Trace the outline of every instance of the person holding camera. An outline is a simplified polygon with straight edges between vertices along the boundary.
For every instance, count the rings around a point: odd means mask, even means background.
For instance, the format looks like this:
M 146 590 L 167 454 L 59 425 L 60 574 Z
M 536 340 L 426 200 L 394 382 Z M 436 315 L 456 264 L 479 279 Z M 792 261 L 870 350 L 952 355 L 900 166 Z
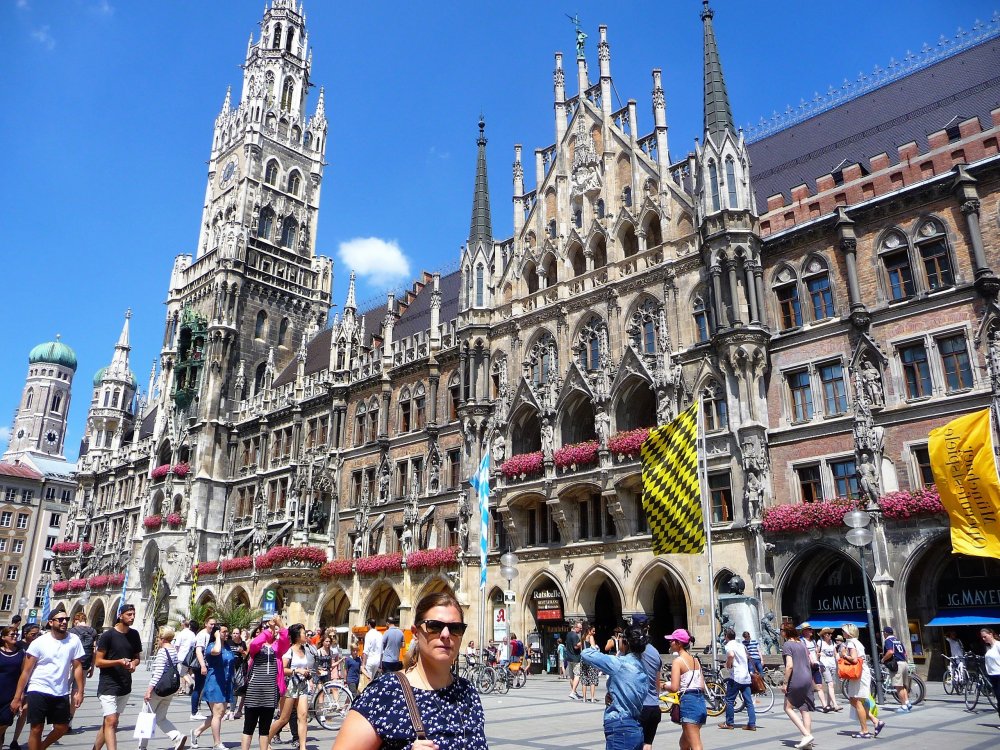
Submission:
M 597 644 L 587 646 L 581 653 L 581 662 L 586 666 L 600 670 L 608 675 L 607 687 L 608 693 L 604 715 L 604 730 L 606 741 L 606 750 L 641 750 L 644 743 L 644 733 L 639 721 L 648 687 L 648 680 L 641 658 L 647 643 L 645 631 L 642 627 L 632 626 L 624 633 L 629 652 L 626 656 L 620 657 L 603 654 Z
M 222 723 L 226 705 L 232 703 L 233 698 L 232 687 L 232 668 L 236 656 L 228 645 L 229 631 L 227 626 L 218 624 L 213 628 L 209 647 L 205 655 L 206 672 L 202 697 L 210 706 L 210 717 L 205 719 L 202 725 L 190 731 L 191 747 L 198 748 L 198 739 L 206 730 L 211 729 L 215 750 L 226 750 L 221 740 Z
M 248 648 L 247 687 L 245 694 L 241 750 L 249 750 L 254 733 L 258 733 L 261 750 L 268 750 L 269 742 L 268 738 L 280 694 L 284 693 L 286 686 L 281 659 L 290 646 L 288 630 L 284 628 L 280 617 L 276 615 L 264 623 L 265 627 L 250 640 Z
M 102 708 L 103 722 L 95 740 L 94 750 L 102 750 L 106 743 L 108 750 L 117 750 L 117 731 L 120 714 L 124 712 L 132 689 L 132 675 L 139 666 L 143 647 L 139 633 L 131 627 L 135 619 L 135 607 L 131 604 L 121 604 L 114 627 L 104 632 L 97 641 L 95 659 L 95 665 L 100 671 L 97 694 Z

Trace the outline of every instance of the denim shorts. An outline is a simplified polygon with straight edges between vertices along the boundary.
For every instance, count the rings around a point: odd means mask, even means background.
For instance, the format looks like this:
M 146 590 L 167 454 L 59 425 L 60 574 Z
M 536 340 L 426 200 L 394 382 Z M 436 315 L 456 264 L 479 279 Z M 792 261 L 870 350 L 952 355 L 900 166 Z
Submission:
M 698 691 L 691 691 L 683 693 L 680 697 L 680 702 L 681 724 L 686 723 L 704 725 L 707 720 L 707 714 L 704 694 Z

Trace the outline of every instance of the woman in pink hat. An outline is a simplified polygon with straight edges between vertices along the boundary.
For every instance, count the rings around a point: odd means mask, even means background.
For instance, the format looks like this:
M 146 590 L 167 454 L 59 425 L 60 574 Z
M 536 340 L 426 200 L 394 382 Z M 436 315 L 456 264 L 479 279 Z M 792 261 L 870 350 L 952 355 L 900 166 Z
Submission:
M 699 661 L 689 653 L 688 649 L 692 639 L 689 633 L 684 629 L 677 629 L 666 636 L 675 657 L 672 663 L 669 690 L 678 693 L 680 704 L 680 711 L 682 731 L 679 742 L 680 750 L 703 750 L 700 733 L 701 727 L 706 723 L 707 715 L 704 693 L 705 685 Z

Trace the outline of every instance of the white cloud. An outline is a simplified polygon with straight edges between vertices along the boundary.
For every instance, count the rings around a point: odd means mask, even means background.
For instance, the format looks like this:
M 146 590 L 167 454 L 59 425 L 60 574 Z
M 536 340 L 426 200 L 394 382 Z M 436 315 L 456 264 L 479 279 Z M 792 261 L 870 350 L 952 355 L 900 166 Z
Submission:
M 389 287 L 410 276 L 410 263 L 397 242 L 393 240 L 385 240 L 374 237 L 365 238 L 354 238 L 340 244 L 339 253 L 341 261 L 348 270 L 353 270 L 372 287 Z
M 432 145 L 429 150 L 428 154 L 428 158 L 431 159 L 446 160 L 450 158 L 450 152 L 448 151 L 439 150 L 436 146 Z
M 114 8 L 108 0 L 99 0 L 96 5 L 92 7 L 93 11 L 101 15 L 113 15 L 115 10 Z
M 11 428 L 7 426 L 0 426 L 0 448 L 5 448 L 9 443 L 11 435 Z
M 30 8 L 28 0 L 16 0 L 16 7 L 21 10 L 26 10 Z
M 31 31 L 31 38 L 37 42 L 43 47 L 48 50 L 52 50 L 56 45 L 55 39 L 50 32 L 50 28 L 47 24 L 38 29 Z

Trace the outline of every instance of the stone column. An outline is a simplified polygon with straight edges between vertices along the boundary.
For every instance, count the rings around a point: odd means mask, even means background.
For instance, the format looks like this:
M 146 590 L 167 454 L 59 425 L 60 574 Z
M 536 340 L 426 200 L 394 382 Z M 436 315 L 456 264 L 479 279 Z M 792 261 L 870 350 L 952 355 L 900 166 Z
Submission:
M 732 307 L 732 319 L 731 321 L 733 326 L 738 326 L 742 325 L 741 316 L 741 307 L 739 303 L 737 275 L 737 263 L 735 259 L 728 260 L 728 278 L 730 290 Z
M 748 302 L 750 314 L 750 322 L 756 325 L 759 321 L 758 303 L 754 275 L 754 263 L 752 259 L 746 258 L 743 263 L 746 294 Z
M 729 320 L 722 296 L 721 277 L 721 269 L 718 264 L 714 264 L 710 268 L 713 295 L 712 316 L 715 323 L 714 327 L 717 332 L 720 329 L 729 327 Z

